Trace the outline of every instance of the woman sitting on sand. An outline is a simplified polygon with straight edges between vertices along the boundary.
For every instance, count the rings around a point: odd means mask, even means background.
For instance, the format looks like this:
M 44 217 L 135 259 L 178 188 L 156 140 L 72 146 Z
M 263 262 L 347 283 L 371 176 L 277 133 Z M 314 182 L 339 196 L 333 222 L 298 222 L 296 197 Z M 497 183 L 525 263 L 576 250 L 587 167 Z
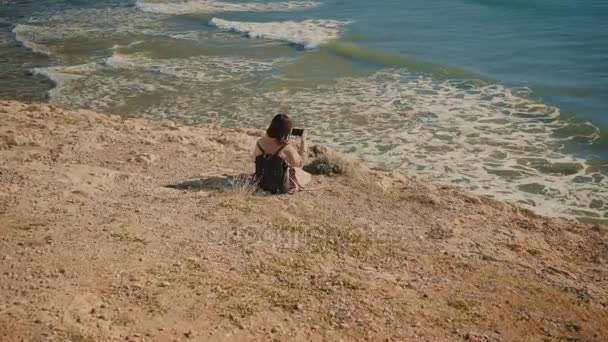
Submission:
M 290 117 L 286 114 L 278 114 L 272 120 L 266 132 L 267 135 L 257 140 L 254 153 L 255 158 L 256 170 L 255 178 L 261 188 L 266 191 L 273 193 L 283 193 L 294 192 L 302 189 L 311 181 L 311 175 L 301 169 L 307 162 L 308 157 L 307 138 L 307 129 L 299 130 L 301 133 L 298 146 L 294 146 L 289 140 L 292 133 L 293 125 Z

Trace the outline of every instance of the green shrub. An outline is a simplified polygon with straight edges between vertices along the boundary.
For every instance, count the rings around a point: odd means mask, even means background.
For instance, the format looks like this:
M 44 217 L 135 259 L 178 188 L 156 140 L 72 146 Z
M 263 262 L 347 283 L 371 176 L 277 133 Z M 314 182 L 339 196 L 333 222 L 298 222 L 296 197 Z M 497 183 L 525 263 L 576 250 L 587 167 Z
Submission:
M 310 152 L 313 159 L 309 164 L 305 165 L 303 169 L 308 172 L 315 175 L 324 175 L 328 176 L 343 175 L 351 175 L 355 174 L 356 169 L 356 164 L 351 160 L 345 156 L 339 153 L 320 145 L 313 145 Z

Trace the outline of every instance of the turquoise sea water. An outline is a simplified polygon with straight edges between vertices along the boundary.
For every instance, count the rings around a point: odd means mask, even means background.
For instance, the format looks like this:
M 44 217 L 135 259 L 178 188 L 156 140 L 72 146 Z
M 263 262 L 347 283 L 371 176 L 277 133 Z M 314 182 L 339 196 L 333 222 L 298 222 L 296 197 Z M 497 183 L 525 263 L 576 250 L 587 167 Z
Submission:
M 84 107 L 121 114 L 139 113 L 152 118 L 167 117 L 188 123 L 206 122 L 263 127 L 277 110 L 288 109 L 301 124 L 313 129 L 313 140 L 326 143 L 374 163 L 402 169 L 438 181 L 458 184 L 470 190 L 523 204 L 543 213 L 594 220 L 608 220 L 608 55 L 608 1 L 532 0 L 387 0 L 383 1 L 345 0 L 301 1 L 125 0 L 79 1 L 0 0 L 0 96 L 43 99 L 73 107 Z

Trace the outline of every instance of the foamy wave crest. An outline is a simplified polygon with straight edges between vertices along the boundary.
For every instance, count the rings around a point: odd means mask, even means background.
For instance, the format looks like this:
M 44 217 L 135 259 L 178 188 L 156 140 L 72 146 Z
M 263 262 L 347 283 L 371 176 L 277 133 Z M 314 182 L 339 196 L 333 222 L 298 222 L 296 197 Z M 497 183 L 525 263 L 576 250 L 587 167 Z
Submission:
M 8 37 L 6 35 L 0 34 L 0 46 L 5 46 L 9 44 L 9 43 L 13 41 Z
M 199 13 L 208 13 L 231 12 L 247 11 L 254 12 L 285 11 L 290 11 L 301 10 L 315 7 L 319 5 L 319 2 L 307 1 L 292 1 L 264 3 L 234 3 L 209 0 L 177 1 L 165 2 L 138 0 L 136 5 L 141 11 L 149 12 L 180 15 L 178 14 Z
M 130 48 L 134 46 L 139 45 L 145 42 L 146 41 L 141 40 L 137 40 L 139 41 L 132 42 L 126 45 L 122 45 L 116 44 L 111 48 L 112 51 L 116 51 L 120 49 L 129 48 Z
M 140 54 L 123 54 L 115 52 L 112 56 L 101 63 L 76 66 L 64 66 L 40 69 L 34 71 L 53 80 L 57 86 L 51 92 L 51 102 L 75 108 L 88 108 L 115 113 L 136 113 L 149 114 L 153 111 L 155 117 L 164 116 L 168 112 L 185 110 L 190 106 L 201 108 L 211 101 L 220 101 L 235 102 L 234 98 L 228 98 L 226 93 L 238 97 L 241 89 L 253 88 L 259 74 L 272 71 L 274 63 L 281 60 L 261 61 L 235 57 L 221 57 L 199 56 L 187 58 L 156 59 Z M 156 112 L 158 104 L 162 104 L 161 112 Z
M 232 57 L 220 57 L 200 56 L 187 58 L 155 59 L 149 58 L 141 54 L 134 54 L 128 55 L 115 52 L 112 57 L 105 59 L 104 66 L 117 69 L 135 69 L 167 77 L 172 77 L 175 79 L 169 81 L 182 83 L 186 84 L 193 81 L 208 83 L 224 82 L 262 71 L 271 71 L 273 66 L 274 61 L 257 61 L 248 59 Z
M 25 47 L 37 53 L 44 54 L 49 56 L 53 55 L 53 51 L 48 47 L 42 44 L 34 42 L 38 39 L 40 39 L 40 35 L 41 29 L 38 27 L 29 25 L 21 24 L 17 24 L 13 30 L 14 35 L 16 40 L 22 44 Z
M 43 76 L 51 80 L 56 86 L 48 92 L 51 99 L 55 99 L 59 97 L 64 87 L 70 82 L 89 75 L 99 69 L 99 65 L 94 63 L 90 63 L 88 64 L 84 64 L 72 66 L 62 66 L 42 68 L 34 68 L 32 71 L 33 74 Z
M 252 38 L 262 38 L 287 41 L 296 44 L 304 46 L 306 48 L 314 48 L 327 43 L 332 40 L 337 39 L 345 26 L 351 22 L 346 21 L 326 20 L 308 20 L 299 22 L 291 21 L 262 23 L 229 21 L 217 18 L 213 18 L 210 23 L 223 30 L 243 33 Z
M 34 69 L 34 73 L 45 76 L 55 83 L 55 87 L 49 93 L 51 103 L 57 103 L 74 108 L 90 108 L 102 111 L 111 111 L 121 113 L 120 109 L 128 104 L 134 98 L 150 93 L 150 100 L 158 96 L 155 94 L 175 94 L 176 90 L 168 86 L 152 82 L 148 79 L 138 78 L 131 74 L 117 75 L 110 77 L 106 74 L 108 67 L 95 63 L 72 66 L 62 66 Z
M 34 16 L 29 18 L 24 22 L 15 26 L 13 30 L 16 39 L 33 51 L 49 55 L 61 52 L 61 48 L 65 41 L 73 38 L 102 39 L 110 38 L 115 39 L 117 35 L 149 34 L 154 35 L 166 34 L 166 30 L 163 26 L 161 19 L 162 15 L 152 15 L 140 12 L 134 9 L 122 8 L 111 8 L 107 9 L 77 9 L 64 11 L 59 14 L 38 17 Z M 54 46 L 53 50 L 47 46 Z

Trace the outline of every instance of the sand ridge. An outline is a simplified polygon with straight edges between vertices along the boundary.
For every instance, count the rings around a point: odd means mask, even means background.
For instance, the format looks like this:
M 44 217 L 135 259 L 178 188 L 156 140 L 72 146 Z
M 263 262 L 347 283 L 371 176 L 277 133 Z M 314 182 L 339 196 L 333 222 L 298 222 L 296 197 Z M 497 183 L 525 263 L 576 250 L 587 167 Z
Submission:
M 608 340 L 608 238 L 605 227 L 540 216 L 522 208 L 465 193 L 457 188 L 427 182 L 391 171 L 371 170 L 362 165 L 356 176 L 315 177 L 313 184 L 321 189 L 288 196 L 267 196 L 250 192 L 231 178 L 252 172 L 251 149 L 261 131 L 210 126 L 183 126 L 170 122 L 111 116 L 84 110 L 74 111 L 51 105 L 1 101 L 0 112 L 0 340 L 116 341 L 297 340 L 430 340 L 435 341 Z

